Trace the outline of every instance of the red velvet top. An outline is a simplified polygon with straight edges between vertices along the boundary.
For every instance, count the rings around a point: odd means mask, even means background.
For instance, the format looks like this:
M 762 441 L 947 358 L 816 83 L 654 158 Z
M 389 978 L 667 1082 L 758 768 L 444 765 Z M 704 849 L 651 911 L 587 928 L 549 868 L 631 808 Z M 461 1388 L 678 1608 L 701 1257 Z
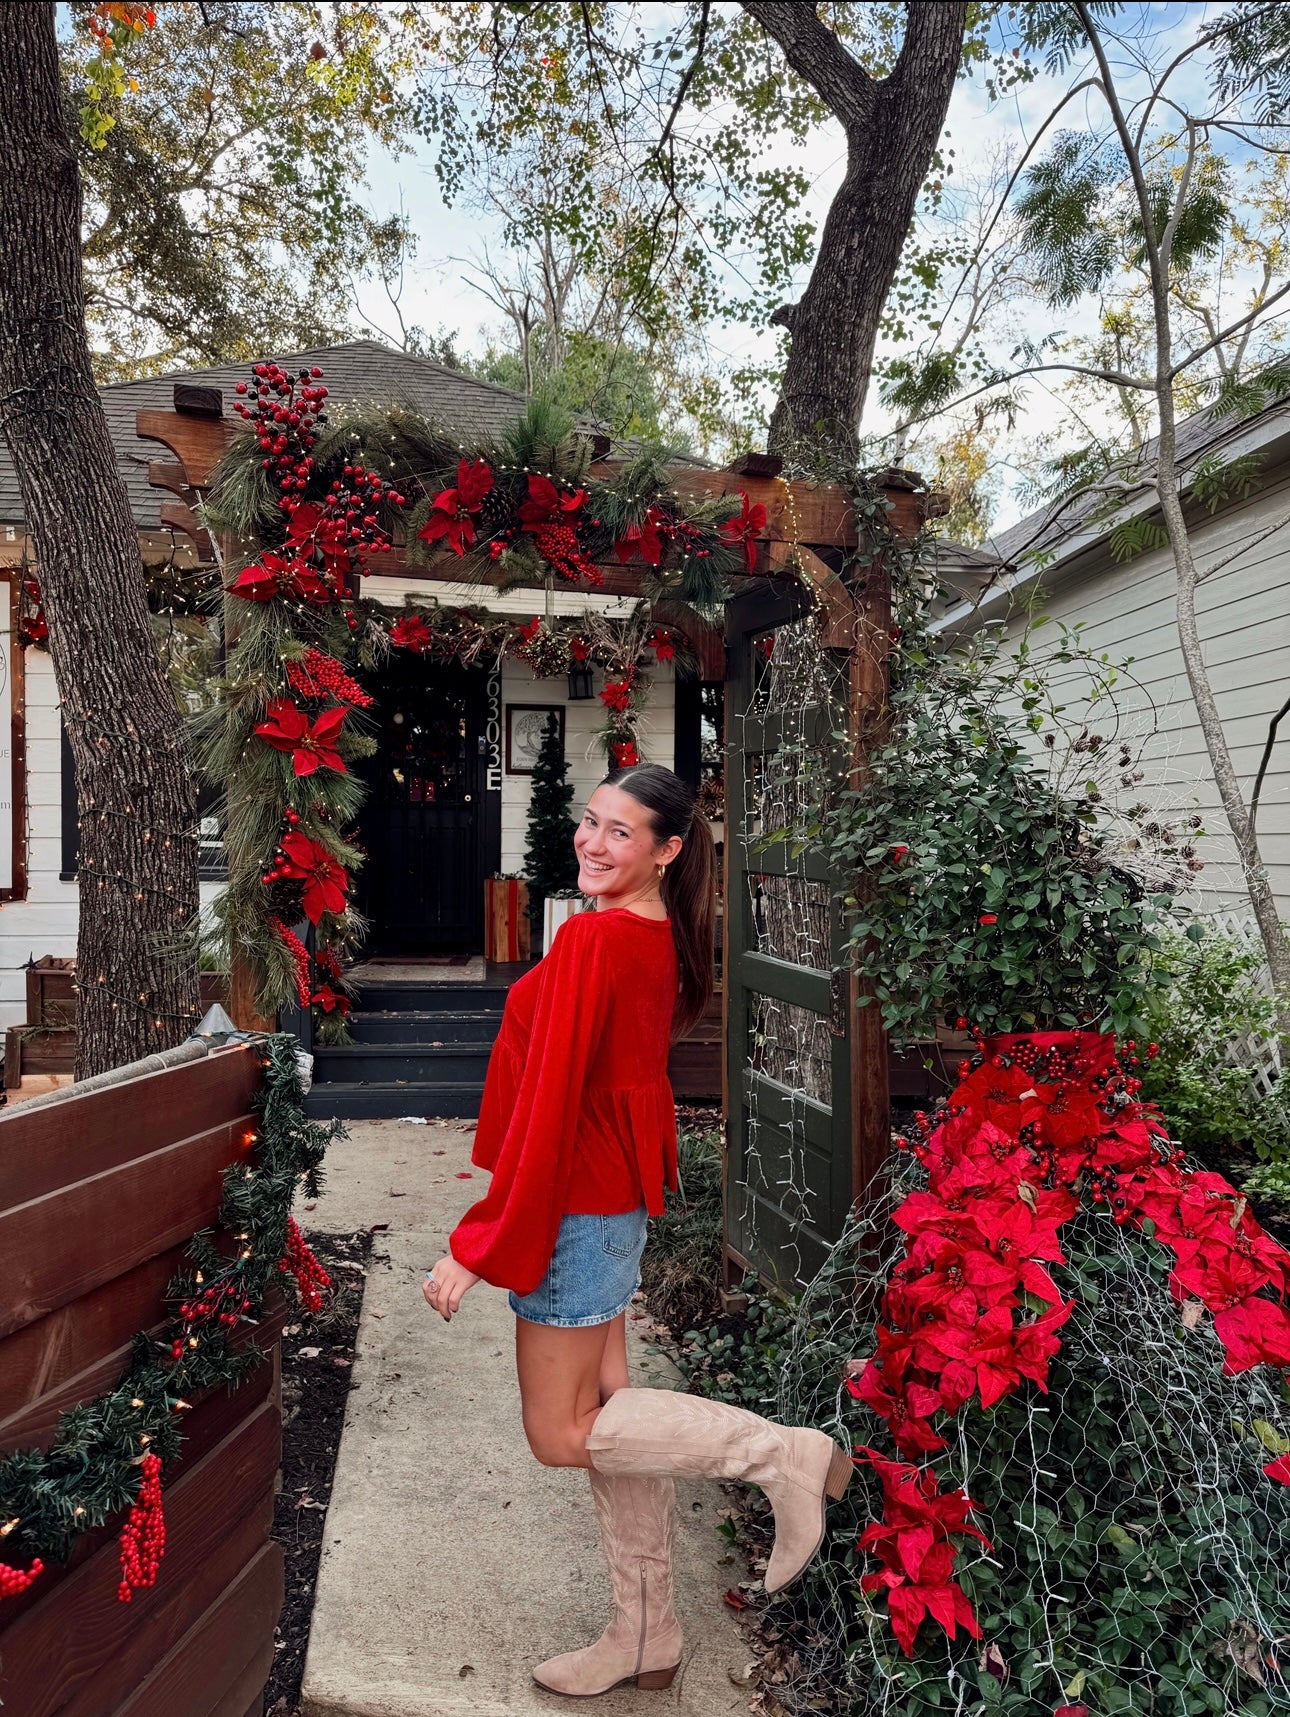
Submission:
M 511 986 L 486 1077 L 471 1161 L 494 1174 L 489 1190 L 463 1217 L 448 1239 L 452 1257 L 486 1280 L 522 1295 L 532 1291 L 544 1277 L 564 1214 L 627 1212 L 645 1203 L 651 1215 L 662 1213 L 664 1187 L 677 1188 L 675 1106 L 666 1070 L 679 977 L 670 920 L 651 920 L 625 907 L 577 913 L 560 926 L 546 955 Z

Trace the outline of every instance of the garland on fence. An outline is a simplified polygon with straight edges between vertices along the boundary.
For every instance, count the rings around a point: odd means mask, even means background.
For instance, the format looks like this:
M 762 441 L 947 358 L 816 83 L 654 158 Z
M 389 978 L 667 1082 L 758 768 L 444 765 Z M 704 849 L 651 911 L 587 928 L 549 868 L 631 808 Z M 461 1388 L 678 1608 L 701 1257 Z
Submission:
M 1264 1231 L 1237 1190 L 1220 1175 L 1191 1168 L 1170 1141 L 1160 1117 L 1138 1098 L 1136 1045 L 1130 1041 L 1118 1062 L 1110 1036 L 1064 1032 L 980 1041 L 981 1054 L 963 1065 L 958 1087 L 934 1122 L 923 1115 L 900 1144 L 912 1150 L 927 1172 L 927 1188 L 908 1193 L 893 1218 L 907 1237 L 906 1253 L 887 1282 L 876 1332 L 877 1351 L 846 1387 L 885 1423 L 901 1461 L 870 1448 L 858 1452 L 880 1480 L 884 1517 L 863 1530 L 858 1545 L 882 1564 L 860 1580 L 863 1591 L 886 1596 L 890 1624 L 904 1653 L 912 1657 L 920 1625 L 930 1616 L 952 1638 L 959 1626 L 980 1638 L 973 1607 L 953 1575 L 961 1538 L 990 1542 L 969 1517 L 975 1506 L 963 1491 L 941 1493 L 934 1468 L 915 1463 L 948 1448 L 944 1424 L 975 1401 L 986 1412 L 1029 1380 L 1042 1391 L 1075 1300 L 1064 1300 L 1049 1270 L 1066 1263 L 1059 1232 L 1086 1201 L 1174 1254 L 1170 1283 L 1183 1329 L 1195 1329 L 1209 1312 L 1228 1376 L 1262 1365 L 1290 1368 L 1290 1254 Z M 1269 1479 L 1290 1485 L 1290 1452 L 1283 1451 L 1262 1468 Z
M 253 1342 L 235 1351 L 229 1344 L 240 1328 L 258 1323 L 268 1291 L 283 1275 L 294 1278 L 306 1309 L 317 1310 L 329 1280 L 289 1214 L 297 1189 L 314 1198 L 321 1189 L 320 1169 L 326 1148 L 343 1130 L 339 1122 L 316 1122 L 305 1117 L 295 1038 L 277 1033 L 258 1042 L 266 1077 L 253 1103 L 259 1120 L 242 1141 L 246 1155 L 224 1170 L 218 1234 L 206 1230 L 194 1235 L 187 1252 L 194 1268 L 173 1280 L 166 1295 L 176 1305 L 160 1335 L 137 1334 L 129 1369 L 114 1390 L 64 1412 L 49 1448 L 20 1450 L 0 1459 L 0 1547 L 12 1561 L 0 1563 L 0 1600 L 26 1589 L 43 1571 L 47 1560 L 64 1561 L 78 1536 L 129 1508 L 121 1536 L 120 1601 L 129 1601 L 132 1589 L 154 1584 L 165 1543 L 160 1474 L 182 1445 L 181 1419 L 196 1392 L 235 1387 L 265 1356 Z
M 576 620 L 509 622 L 470 610 L 409 601 L 400 616 L 358 596 L 362 581 L 402 535 L 412 562 L 458 557 L 464 575 L 499 566 L 510 583 L 600 583 L 599 561 L 642 562 L 650 577 L 649 598 L 693 607 L 721 599 L 726 575 L 750 567 L 765 514 L 742 497 L 715 497 L 686 512 L 668 486 L 666 458 L 657 449 L 639 454 L 611 483 L 591 479 L 592 443 L 546 400 L 538 399 L 500 441 L 466 451 L 414 414 L 398 410 L 351 416 L 331 428 L 321 369 L 293 373 L 264 362 L 239 387 L 236 408 L 248 425 L 221 465 L 206 522 L 260 545 L 258 556 L 224 586 L 238 612 L 219 701 L 193 718 L 199 762 L 209 782 L 228 789 L 224 829 L 230 879 L 213 907 L 227 946 L 255 971 L 259 1011 L 269 1017 L 291 1003 L 313 1010 L 322 1041 L 344 1041 L 350 999 L 344 974 L 365 929 L 351 905 L 352 878 L 364 855 L 351 834 L 366 791 L 350 766 L 377 748 L 363 712 L 372 702 L 354 675 L 393 648 L 466 663 L 510 652 L 546 676 L 589 662 L 604 669 L 605 750 L 614 765 L 639 761 L 638 718 L 650 661 L 682 656 L 673 630 L 650 622 L 647 600 L 624 622 L 589 613 Z

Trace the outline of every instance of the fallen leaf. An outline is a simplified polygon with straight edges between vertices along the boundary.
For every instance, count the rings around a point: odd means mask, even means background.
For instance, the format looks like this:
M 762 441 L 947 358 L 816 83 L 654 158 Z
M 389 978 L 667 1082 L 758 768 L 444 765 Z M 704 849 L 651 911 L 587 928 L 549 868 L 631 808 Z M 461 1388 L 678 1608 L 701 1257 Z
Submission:
M 317 1200 L 306 1202 L 302 1208 L 306 1211 L 314 1211 L 317 1207 Z
M 316 1346 L 304 1346 L 297 1349 L 296 1357 L 302 1359 L 312 1359 L 317 1357 L 321 1351 L 320 1347 Z
M 371 1312 L 372 1317 L 383 1318 L 387 1315 L 385 1309 L 377 1309 L 373 1308 Z
M 463 1664 L 459 1669 L 458 1674 L 460 1678 L 465 1678 L 467 1675 L 475 1673 L 475 1669 L 473 1665 L 467 1664 Z
M 749 1607 L 748 1600 L 739 1592 L 733 1588 L 727 1590 L 724 1596 L 724 1602 L 733 1609 L 742 1610 Z
M 379 1222 L 369 1226 L 368 1233 L 386 1232 L 389 1228 L 388 1222 Z
M 446 1153 L 444 1149 L 436 1149 L 432 1151 L 432 1155 L 438 1156 L 442 1156 Z
M 1192 1298 L 1183 1302 L 1180 1315 L 1183 1327 L 1187 1329 L 1196 1329 L 1201 1322 L 1205 1311 L 1204 1302 L 1197 1298 Z
M 731 1683 L 737 1687 L 747 1687 L 752 1685 L 755 1679 L 757 1671 L 757 1665 L 755 1661 L 745 1665 L 740 1672 L 730 1667 L 727 1672 Z
M 457 1171 L 455 1178 L 464 1179 L 473 1178 L 473 1174 L 469 1171 Z
M 409 1195 L 404 1191 L 395 1191 L 391 1188 L 388 1195 L 392 1198 L 401 1198 Z
M 996 1644 L 991 1643 L 986 1646 L 980 1656 L 979 1667 L 982 1672 L 990 1675 L 1002 1684 L 1009 1679 L 1010 1671 L 1001 1651 Z

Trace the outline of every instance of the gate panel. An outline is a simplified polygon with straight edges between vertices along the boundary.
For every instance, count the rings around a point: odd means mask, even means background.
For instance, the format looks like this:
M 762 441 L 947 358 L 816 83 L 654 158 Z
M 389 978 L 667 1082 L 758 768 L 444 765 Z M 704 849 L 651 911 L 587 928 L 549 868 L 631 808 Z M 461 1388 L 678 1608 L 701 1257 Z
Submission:
M 727 681 L 727 859 L 726 900 L 728 1141 L 724 1197 L 728 1287 L 749 1267 L 770 1283 L 791 1291 L 809 1281 L 840 1234 L 852 1199 L 852 1039 L 844 929 L 832 879 L 822 859 L 783 836 L 758 847 L 758 840 L 800 826 L 813 784 L 837 784 L 848 769 L 848 652 L 818 649 L 815 618 L 804 593 L 790 585 L 739 596 L 726 609 L 731 678 Z

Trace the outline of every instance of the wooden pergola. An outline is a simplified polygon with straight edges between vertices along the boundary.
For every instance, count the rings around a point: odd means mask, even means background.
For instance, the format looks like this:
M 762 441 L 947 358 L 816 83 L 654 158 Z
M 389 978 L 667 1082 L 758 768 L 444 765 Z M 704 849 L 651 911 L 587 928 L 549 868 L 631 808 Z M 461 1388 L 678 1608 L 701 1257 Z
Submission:
M 725 631 L 688 625 L 669 614 L 665 623 L 689 634 L 706 678 L 726 681 L 727 737 L 744 714 L 736 687 L 749 684 L 746 660 L 739 659 L 753 621 L 740 621 L 740 614 L 815 614 L 819 641 L 838 667 L 839 707 L 844 700 L 851 782 L 862 783 L 868 755 L 886 720 L 891 616 L 890 579 L 881 561 L 849 565 L 862 533 L 847 491 L 839 485 L 785 480 L 774 456 L 747 454 L 720 471 L 677 464 L 668 479 L 683 504 L 741 491 L 766 510 L 766 526 L 757 534 L 754 570 L 729 579 L 734 589 Z M 728 934 L 723 1005 L 723 1110 L 736 1132 L 746 1119 L 740 1046 L 731 1043 L 731 1014 L 745 988 L 828 1017 L 844 1074 L 835 1082 L 830 1113 L 834 1153 L 845 1138 L 850 1201 L 861 1195 L 889 1152 L 888 1046 L 877 1006 L 858 1007 L 859 989 L 850 961 L 828 974 L 810 973 L 733 945 Z M 171 457 L 151 463 L 148 480 L 171 495 L 161 506 L 162 524 L 190 536 L 200 559 L 216 558 L 196 509 L 241 422 L 224 417 L 218 389 L 179 387 L 174 412 L 140 411 L 136 432 L 165 446 Z M 891 471 L 875 479 L 888 504 L 888 525 L 900 538 L 913 539 L 928 517 L 930 499 L 906 473 Z M 412 564 L 399 546 L 381 557 L 380 576 L 422 585 L 463 582 L 449 555 L 430 565 Z M 767 870 L 765 857 L 751 854 L 741 829 L 728 827 L 725 848 L 725 899 Z M 646 568 L 605 563 L 595 595 L 640 597 Z M 602 456 L 589 468 L 592 479 L 612 480 L 621 466 Z M 731 1244 L 727 1233 L 728 1273 L 757 1263 Z M 486 590 L 505 577 L 491 568 L 474 582 Z M 224 544 L 222 559 L 232 560 L 237 545 Z

